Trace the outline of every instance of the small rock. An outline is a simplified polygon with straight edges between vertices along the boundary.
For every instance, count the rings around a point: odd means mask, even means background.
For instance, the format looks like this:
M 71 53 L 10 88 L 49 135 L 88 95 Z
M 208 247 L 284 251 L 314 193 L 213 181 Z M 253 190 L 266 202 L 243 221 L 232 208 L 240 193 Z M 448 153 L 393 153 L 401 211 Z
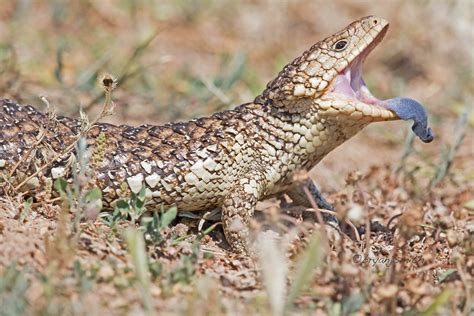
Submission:
M 398 288 L 397 286 L 393 284 L 389 284 L 378 289 L 378 294 L 383 298 L 391 298 L 393 297 L 397 294 Z
M 341 268 L 341 273 L 346 276 L 353 276 L 358 275 L 359 271 L 359 269 L 353 265 L 351 264 L 346 264 L 348 263 L 344 264 L 343 264 Z
M 107 280 L 111 279 L 114 275 L 115 273 L 113 269 L 108 265 L 103 265 L 99 270 L 97 275 L 98 275 L 99 278 L 103 280 Z
M 458 234 L 453 230 L 448 230 L 447 235 L 446 233 L 446 238 L 450 247 L 453 247 L 457 245 L 459 241 L 458 238 Z
M 364 212 L 362 206 L 358 204 L 352 204 L 352 205 L 347 214 L 347 218 L 357 226 L 358 225 L 360 225 L 364 223 Z
M 474 222 L 468 222 L 465 227 L 466 231 L 470 234 L 474 234 Z

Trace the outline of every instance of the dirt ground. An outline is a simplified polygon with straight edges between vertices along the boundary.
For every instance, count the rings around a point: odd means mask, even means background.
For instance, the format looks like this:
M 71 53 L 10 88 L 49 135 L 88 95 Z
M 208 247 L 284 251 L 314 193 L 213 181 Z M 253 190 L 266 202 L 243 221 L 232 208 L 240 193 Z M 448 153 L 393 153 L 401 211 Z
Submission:
M 45 96 L 59 113 L 78 117 L 80 107 L 92 118 L 100 111 L 102 91 L 98 82 L 105 71 L 115 76 L 118 84 L 113 94 L 117 112 L 103 121 L 128 124 L 161 123 L 205 115 L 253 100 L 284 65 L 319 40 L 363 16 L 376 13 L 390 21 L 389 33 L 364 64 L 364 79 L 377 97 L 409 96 L 425 104 L 436 139 L 428 145 L 411 139 L 410 122 L 374 123 L 326 157 L 310 174 L 341 216 L 358 227 L 376 220 L 371 233 L 345 235 L 329 226 L 322 227 L 311 220 L 311 211 L 292 208 L 278 199 L 263 201 L 252 227 L 257 249 L 253 257 L 235 255 L 228 250 L 219 224 L 180 216 L 168 225 L 150 228 L 154 216 L 146 213 L 134 221 L 132 213 L 87 213 L 77 222 L 78 209 L 45 199 L 32 204 L 19 194 L 0 196 L 0 315 L 55 314 L 266 315 L 337 315 L 392 314 L 461 315 L 473 312 L 472 297 L 474 210 L 473 17 L 472 1 L 248 1 L 92 1 L 21 1 L 2 4 L 0 11 L 0 96 L 45 109 L 39 96 Z

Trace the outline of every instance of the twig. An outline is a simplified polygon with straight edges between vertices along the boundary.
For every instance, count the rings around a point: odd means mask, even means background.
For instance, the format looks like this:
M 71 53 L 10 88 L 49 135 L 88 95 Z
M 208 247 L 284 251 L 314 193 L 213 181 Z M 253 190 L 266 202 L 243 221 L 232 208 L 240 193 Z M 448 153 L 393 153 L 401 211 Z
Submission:
M 409 276 L 415 274 L 421 273 L 434 268 L 440 267 L 445 265 L 445 263 L 433 263 L 428 265 L 427 265 L 413 271 L 403 273 L 402 276 L 404 277 Z
M 365 209 L 369 210 L 368 201 L 366 197 L 366 195 L 378 202 L 377 198 L 371 192 L 365 191 L 359 188 L 358 181 L 352 185 L 354 185 L 354 190 L 352 193 L 352 199 L 354 202 L 354 198 L 355 194 L 360 194 Z M 369 213 L 367 217 L 366 215 L 365 224 L 365 255 L 364 253 L 365 259 L 369 257 L 370 246 L 371 240 L 370 241 L 371 233 L 371 225 Z
M 391 285 L 393 284 L 397 284 L 399 280 L 396 280 L 396 270 L 397 262 L 393 259 L 396 258 L 399 247 L 400 238 L 397 238 L 397 236 L 395 236 L 394 241 L 394 245 L 391 253 L 389 259 L 391 263 L 388 275 L 388 281 L 387 283 Z M 396 297 L 391 297 L 390 301 L 390 305 L 388 306 L 389 310 L 389 314 L 394 314 L 396 305 L 395 306 L 395 301 Z M 402 252 L 404 252 L 404 248 L 402 248 Z M 402 253 L 402 257 L 403 259 L 403 255 Z
M 450 169 L 456 154 L 459 149 L 461 144 L 463 141 L 468 124 L 468 113 L 466 109 L 459 117 L 456 123 L 456 127 L 454 133 L 454 137 L 453 144 L 442 154 L 442 158 L 437 167 L 436 172 L 434 176 L 431 180 L 429 184 L 430 189 L 436 186 L 448 173 Z
M 223 252 L 219 252 L 213 249 L 205 247 L 206 246 L 201 246 L 201 251 L 204 253 L 209 253 L 215 255 L 223 256 L 227 256 L 227 254 Z
M 403 215 L 403 212 L 392 216 L 388 221 L 386 226 L 389 230 L 390 228 L 390 224 L 391 226 L 392 221 L 399 217 Z
M 42 142 L 46 134 L 47 128 L 48 127 L 42 126 L 41 125 L 41 129 L 37 138 L 37 140 L 34 145 L 30 147 L 22 157 L 18 161 L 12 169 L 10 173 L 11 178 L 15 173 L 17 169 L 21 164 L 27 160 L 33 150 L 34 149 Z M 54 121 L 56 117 L 54 110 L 51 106 L 46 97 L 42 96 L 39 98 L 46 104 L 47 108 L 48 120 L 47 122 L 48 124 Z
M 215 85 L 212 81 L 207 78 L 203 77 L 205 76 L 200 76 L 200 78 L 201 82 L 205 85 L 208 90 L 222 102 L 227 105 L 231 105 L 231 100 L 224 94 L 222 90 L 221 90 L 217 87 Z
M 403 170 L 405 166 L 406 160 L 414 151 L 414 147 L 413 147 L 415 136 L 416 135 L 412 132 L 410 127 L 409 127 L 407 135 L 405 141 L 403 153 L 400 159 L 399 165 L 397 167 L 394 174 L 398 174 L 401 170 Z
M 135 48 L 131 55 L 124 66 L 123 66 L 122 70 L 117 78 L 119 78 L 116 81 L 119 86 L 123 84 L 130 76 L 130 68 L 133 64 L 153 41 L 164 29 L 159 29 L 161 30 L 156 30 L 153 34 L 137 46 Z M 92 100 L 84 107 L 84 111 L 89 110 L 93 105 L 104 97 L 105 92 L 103 92 Z
M 418 224 L 416 225 L 423 228 L 427 228 L 435 230 L 437 228 L 431 225 L 423 224 Z
M 359 241 L 361 240 L 360 235 L 356 227 L 351 221 L 346 218 L 341 219 L 350 226 L 353 231 L 357 241 Z M 337 216 L 337 212 L 324 209 L 318 208 L 318 211 L 322 213 L 325 213 Z M 316 210 L 314 209 L 306 209 L 306 211 L 313 212 L 317 213 L 316 212 Z
M 469 282 L 468 278 L 464 272 L 463 267 L 461 264 L 460 260 L 457 260 L 456 265 L 457 271 L 463 284 L 465 292 L 466 300 L 465 298 L 464 310 L 464 314 L 467 315 L 472 305 L 471 304 L 472 299 L 471 294 L 472 296 L 471 286 L 472 282 Z
M 55 161 L 61 157 L 71 152 L 77 143 L 83 135 L 87 134 L 92 127 L 101 119 L 106 116 L 112 114 L 114 109 L 114 105 L 111 98 L 112 91 L 115 86 L 115 81 L 110 75 L 106 75 L 102 81 L 105 92 L 106 97 L 102 109 L 100 113 L 92 122 L 88 124 L 76 135 L 76 139 L 63 151 L 57 154 L 51 159 L 39 168 L 32 174 L 25 179 L 13 189 L 16 191 L 19 190 L 27 182 L 49 166 Z
M 324 223 L 324 220 L 314 198 L 309 190 L 305 185 L 303 189 L 311 205 L 316 212 L 316 216 L 319 223 L 321 227 L 320 232 L 321 230 L 321 238 L 327 254 L 329 253 L 330 247 L 329 249 L 329 244 L 327 234 Z

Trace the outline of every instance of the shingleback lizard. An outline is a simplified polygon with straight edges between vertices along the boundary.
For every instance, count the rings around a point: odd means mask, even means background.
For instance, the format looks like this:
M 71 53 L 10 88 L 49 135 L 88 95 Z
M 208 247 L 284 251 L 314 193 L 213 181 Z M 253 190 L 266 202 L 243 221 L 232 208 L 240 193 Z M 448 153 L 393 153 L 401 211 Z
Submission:
M 110 208 L 117 199 L 140 191 L 144 185 L 149 199 L 148 209 L 160 210 L 162 206 L 176 205 L 179 210 L 193 211 L 220 207 L 224 232 L 227 240 L 236 252 L 245 250 L 248 233 L 248 224 L 258 201 L 277 193 L 285 192 L 296 202 L 305 206 L 311 206 L 300 186 L 293 183 L 293 175 L 300 170 L 309 170 L 334 149 L 372 122 L 396 120 L 405 118 L 396 114 L 403 111 L 403 98 L 397 98 L 397 106 L 376 98 L 370 93 L 361 76 L 362 64 L 369 53 L 380 43 L 388 29 L 388 22 L 381 17 L 369 16 L 352 23 L 341 31 L 317 43 L 285 67 L 254 101 L 210 116 L 159 126 L 148 125 L 134 126 L 98 123 L 88 131 L 86 138 L 91 153 L 99 152 L 100 159 L 93 164 L 95 184 L 103 191 L 104 205 Z M 21 106 L 10 100 L 0 100 L 0 189 L 1 195 L 26 178 L 74 141 L 81 128 L 81 121 L 58 116 L 53 125 L 47 115 L 30 106 Z M 32 178 L 21 189 L 39 191 L 54 178 L 71 176 L 71 155 L 66 155 Z M 305 183 L 314 195 L 319 208 L 331 208 L 311 180 Z M 41 130 L 45 134 L 38 141 Z

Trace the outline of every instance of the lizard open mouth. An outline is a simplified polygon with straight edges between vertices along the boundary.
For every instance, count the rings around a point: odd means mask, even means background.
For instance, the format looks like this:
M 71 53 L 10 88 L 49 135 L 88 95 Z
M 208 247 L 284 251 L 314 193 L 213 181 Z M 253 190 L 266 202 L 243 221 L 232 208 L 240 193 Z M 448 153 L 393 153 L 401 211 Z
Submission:
M 413 120 L 412 131 L 424 142 L 431 142 L 434 137 L 432 130 L 428 126 L 426 111 L 420 103 L 412 99 L 400 97 L 385 100 L 381 100 L 377 98 L 371 93 L 362 77 L 362 66 L 365 59 L 369 54 L 382 40 L 388 29 L 388 23 L 370 40 L 365 41 L 370 43 L 340 72 L 333 81 L 329 89 L 330 93 L 336 93 L 344 95 L 350 100 L 355 101 L 350 106 L 342 105 L 341 110 L 348 115 L 352 115 L 356 118 L 360 118 L 360 114 L 354 115 L 354 111 L 358 111 L 371 121 L 384 121 L 401 119 L 404 120 Z
M 370 53 L 382 40 L 388 29 L 388 23 L 361 52 L 351 61 L 347 67 L 342 70 L 334 80 L 333 84 L 331 86 L 331 92 L 339 93 L 348 96 L 349 98 L 357 100 L 366 104 L 381 106 L 385 108 L 382 101 L 373 96 L 362 77 L 362 66 L 365 59 Z

